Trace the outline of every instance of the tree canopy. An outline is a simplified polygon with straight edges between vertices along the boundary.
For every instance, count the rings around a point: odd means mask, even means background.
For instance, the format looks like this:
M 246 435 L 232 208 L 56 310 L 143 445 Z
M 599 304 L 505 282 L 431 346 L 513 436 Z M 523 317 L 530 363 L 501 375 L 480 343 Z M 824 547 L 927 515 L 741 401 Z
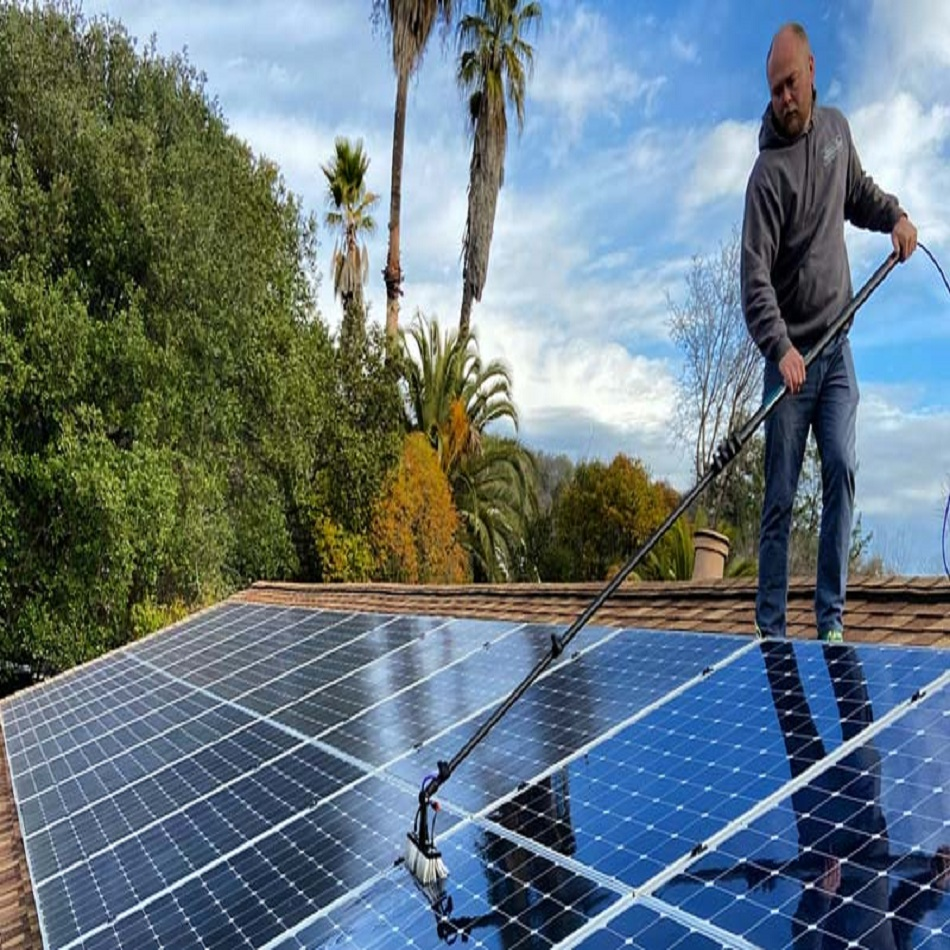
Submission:
M 151 45 L 140 52 L 119 24 L 86 20 L 73 8 L 0 8 L 0 661 L 0 672 L 23 663 L 36 673 L 57 670 L 126 640 L 146 617 L 156 626 L 168 615 L 154 605 L 196 604 L 258 577 L 318 576 L 313 533 L 318 513 L 342 524 L 368 526 L 375 495 L 399 453 L 401 422 L 395 376 L 344 370 L 316 308 L 315 221 L 303 212 L 276 168 L 232 135 L 194 68 L 183 57 L 161 58 Z M 382 365 L 378 342 L 367 341 L 359 365 Z M 333 493 L 343 470 L 354 495 L 343 500 Z

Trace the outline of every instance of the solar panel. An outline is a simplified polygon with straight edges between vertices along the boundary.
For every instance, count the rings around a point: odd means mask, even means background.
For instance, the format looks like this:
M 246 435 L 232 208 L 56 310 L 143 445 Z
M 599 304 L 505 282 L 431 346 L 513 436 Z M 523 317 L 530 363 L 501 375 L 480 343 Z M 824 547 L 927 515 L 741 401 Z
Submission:
M 457 941 L 483 947 L 786 947 L 802 932 L 865 946 L 883 918 L 896 936 L 913 935 L 913 946 L 950 946 L 944 884 L 950 884 L 950 841 L 947 652 L 907 649 L 754 643 L 740 637 L 587 628 L 441 788 L 437 835 L 451 873 L 440 889 L 422 890 L 399 861 L 422 776 L 456 751 L 550 646 L 553 626 L 338 612 L 229 603 L 17 697 L 2 706 L 6 745 L 45 945 L 50 948 L 176 947 L 436 947 Z M 834 830 L 855 816 L 869 824 L 872 846 Z

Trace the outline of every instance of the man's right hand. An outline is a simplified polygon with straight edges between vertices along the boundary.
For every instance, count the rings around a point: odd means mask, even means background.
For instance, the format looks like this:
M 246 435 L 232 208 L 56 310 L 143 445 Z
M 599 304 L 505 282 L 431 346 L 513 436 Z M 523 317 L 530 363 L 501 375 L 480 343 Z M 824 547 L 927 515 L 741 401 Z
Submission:
M 806 369 L 804 359 L 798 350 L 793 345 L 780 360 L 778 367 L 786 387 L 793 394 L 799 392 L 804 384 L 806 376 Z

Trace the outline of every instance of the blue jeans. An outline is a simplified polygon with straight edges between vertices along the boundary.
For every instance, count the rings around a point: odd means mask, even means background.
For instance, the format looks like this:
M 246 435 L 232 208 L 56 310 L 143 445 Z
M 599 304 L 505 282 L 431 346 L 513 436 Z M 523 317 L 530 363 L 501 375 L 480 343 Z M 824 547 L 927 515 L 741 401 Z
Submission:
M 842 630 L 852 525 L 856 461 L 855 448 L 855 422 L 859 396 L 850 345 L 846 337 L 833 341 L 808 369 L 805 385 L 798 394 L 785 396 L 766 421 L 765 492 L 761 524 L 756 622 L 763 636 L 785 637 L 788 581 L 788 552 L 793 507 L 810 427 L 814 431 L 821 461 L 822 505 L 815 600 L 817 631 Z M 777 364 L 767 362 L 763 379 L 766 398 L 784 385 Z

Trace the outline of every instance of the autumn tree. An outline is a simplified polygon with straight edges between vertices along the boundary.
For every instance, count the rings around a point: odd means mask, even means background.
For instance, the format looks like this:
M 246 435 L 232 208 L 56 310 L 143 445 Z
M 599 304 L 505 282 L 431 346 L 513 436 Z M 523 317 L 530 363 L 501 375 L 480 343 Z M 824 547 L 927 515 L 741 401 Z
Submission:
M 423 433 L 415 432 L 406 437 L 401 460 L 387 482 L 375 508 L 371 534 L 376 577 L 381 580 L 408 583 L 459 583 L 468 579 L 468 559 L 458 540 L 461 524 L 452 499 L 452 493 L 435 451 Z

